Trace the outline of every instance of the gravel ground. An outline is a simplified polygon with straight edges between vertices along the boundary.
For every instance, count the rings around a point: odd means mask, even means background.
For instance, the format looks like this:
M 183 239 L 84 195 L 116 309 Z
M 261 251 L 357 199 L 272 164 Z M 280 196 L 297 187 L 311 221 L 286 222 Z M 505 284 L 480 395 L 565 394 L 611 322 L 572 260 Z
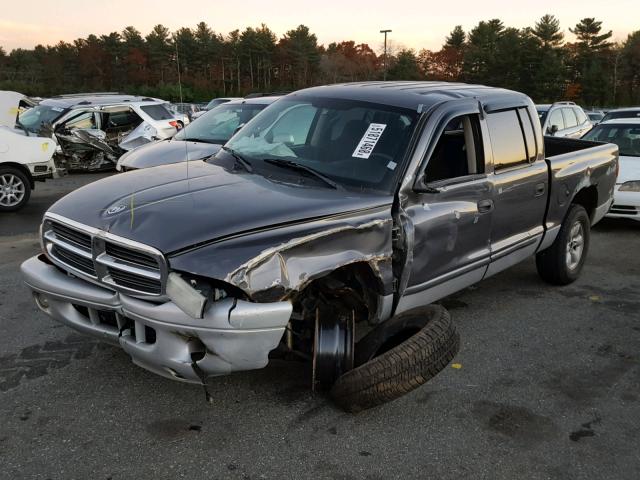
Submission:
M 353 416 L 339 411 L 325 397 L 309 392 L 303 364 L 274 362 L 265 369 L 219 378 L 212 385 L 213 405 L 206 404 L 201 387 L 172 382 L 135 367 L 123 351 L 97 342 L 56 323 L 37 310 L 19 275 L 20 262 L 38 252 L 37 228 L 44 210 L 58 197 L 105 174 L 74 175 L 38 186 L 28 207 L 20 213 L 0 216 L 0 479 L 270 478 L 389 479 L 393 478 L 582 479 L 638 479 L 640 467 L 640 223 L 605 220 L 594 229 L 587 263 L 581 279 L 568 287 L 552 287 L 540 282 L 532 259 L 443 301 L 462 332 L 462 348 L 455 361 L 460 368 L 449 367 L 426 385 L 394 402 Z

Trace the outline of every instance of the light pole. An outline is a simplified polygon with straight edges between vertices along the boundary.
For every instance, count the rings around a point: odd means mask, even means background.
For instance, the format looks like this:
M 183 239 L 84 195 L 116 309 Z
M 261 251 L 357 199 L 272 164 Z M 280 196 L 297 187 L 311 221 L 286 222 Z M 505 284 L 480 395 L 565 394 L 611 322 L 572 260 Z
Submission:
M 385 80 L 386 82 L 387 66 L 387 34 L 393 31 L 389 29 L 385 29 L 387 30 L 379 30 L 381 31 L 379 32 L 384 34 L 384 67 L 383 80 Z

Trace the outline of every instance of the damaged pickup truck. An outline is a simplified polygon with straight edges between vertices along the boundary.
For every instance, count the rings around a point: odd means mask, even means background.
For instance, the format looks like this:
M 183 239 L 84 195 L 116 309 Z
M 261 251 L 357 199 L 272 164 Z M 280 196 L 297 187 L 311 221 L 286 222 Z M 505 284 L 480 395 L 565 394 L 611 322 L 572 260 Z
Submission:
M 90 93 L 84 94 L 63 95 L 44 100 L 18 117 L 17 126 L 30 136 L 45 136 L 54 139 L 58 144 L 54 158 L 57 167 L 71 171 L 83 170 L 88 171 L 113 169 L 122 154 L 139 146 L 156 140 L 170 138 L 185 125 L 168 109 L 168 104 L 162 100 L 153 98 L 111 93 Z
M 96 182 L 61 199 L 46 213 L 42 226 L 43 253 L 24 262 L 21 270 L 38 306 L 51 317 L 78 330 L 122 346 L 136 364 L 168 378 L 205 384 L 209 377 L 266 366 L 270 355 L 309 360 L 313 388 L 330 389 L 335 402 L 352 412 L 391 400 L 422 384 L 445 367 L 457 352 L 460 339 L 445 309 L 430 304 L 536 254 L 540 277 L 553 284 L 568 284 L 578 277 L 587 256 L 590 227 L 609 210 L 619 156 L 616 145 L 543 137 L 532 100 L 520 93 L 488 87 L 428 82 L 373 82 L 316 87 L 291 94 L 274 103 L 244 127 L 214 157 L 123 174 Z

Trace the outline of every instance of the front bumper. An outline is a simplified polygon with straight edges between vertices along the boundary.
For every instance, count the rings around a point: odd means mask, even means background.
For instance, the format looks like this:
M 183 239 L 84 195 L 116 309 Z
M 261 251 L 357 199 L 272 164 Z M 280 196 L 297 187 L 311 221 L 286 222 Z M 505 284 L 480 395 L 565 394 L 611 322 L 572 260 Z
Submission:
M 66 274 L 40 257 L 33 257 L 22 263 L 21 270 L 26 283 L 32 290 L 38 307 L 53 318 L 77 330 L 122 347 L 137 365 L 165 377 L 193 383 L 201 383 L 203 377 L 223 375 L 236 371 L 256 369 L 266 366 L 269 352 L 277 346 L 284 332 L 292 311 L 290 302 L 254 303 L 229 298 L 210 304 L 202 319 L 193 319 L 171 302 L 155 304 L 94 285 Z
M 616 185 L 614 195 L 614 202 L 606 216 L 610 218 L 623 218 L 632 219 L 640 221 L 640 192 L 626 191 L 619 191 L 620 185 Z

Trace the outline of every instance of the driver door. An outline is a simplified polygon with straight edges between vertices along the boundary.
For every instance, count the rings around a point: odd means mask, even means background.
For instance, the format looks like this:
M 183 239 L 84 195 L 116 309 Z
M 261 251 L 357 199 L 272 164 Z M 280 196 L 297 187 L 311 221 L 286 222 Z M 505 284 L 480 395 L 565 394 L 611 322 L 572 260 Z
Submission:
M 476 113 L 445 118 L 440 128 L 433 147 L 424 158 L 424 190 L 414 193 L 409 205 L 405 209 L 414 230 L 413 256 L 406 288 L 397 308 L 398 312 L 429 303 L 481 280 L 490 261 L 490 243 L 493 202 L 491 195 L 491 185 L 485 173 L 485 160 L 480 118 Z

